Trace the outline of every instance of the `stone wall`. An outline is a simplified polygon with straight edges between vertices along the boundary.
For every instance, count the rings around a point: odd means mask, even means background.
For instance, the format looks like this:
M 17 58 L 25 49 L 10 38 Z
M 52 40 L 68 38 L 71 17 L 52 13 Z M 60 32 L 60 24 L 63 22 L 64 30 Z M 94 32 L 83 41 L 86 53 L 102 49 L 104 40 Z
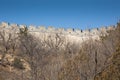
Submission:
M 17 32 L 19 31 L 19 27 L 20 28 L 28 27 L 29 34 L 30 33 L 36 36 L 41 38 L 41 36 L 50 35 L 57 34 L 55 33 L 60 34 L 66 36 L 69 41 L 71 41 L 82 42 L 87 40 L 90 39 L 90 38 L 99 40 L 99 36 L 106 35 L 108 30 L 114 30 L 115 28 L 115 26 L 111 26 L 98 28 L 85 30 L 74 29 L 70 28 L 65 30 L 64 28 L 59 28 L 49 27 L 47 28 L 43 26 L 39 26 L 37 27 L 32 25 L 28 26 L 25 25 L 11 24 L 5 22 L 1 22 L 0 25 L 0 27 L 4 27 L 2 28 L 7 29 L 12 27 L 12 28 L 16 29 L 16 33 Z

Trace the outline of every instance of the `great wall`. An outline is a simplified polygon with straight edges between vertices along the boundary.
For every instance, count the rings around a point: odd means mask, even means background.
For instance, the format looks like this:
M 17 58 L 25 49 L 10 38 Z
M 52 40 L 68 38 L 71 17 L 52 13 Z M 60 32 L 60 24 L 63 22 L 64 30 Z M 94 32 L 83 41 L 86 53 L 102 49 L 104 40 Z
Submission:
M 100 36 L 103 36 L 107 34 L 107 31 L 112 30 L 114 30 L 116 26 L 112 26 L 97 28 L 93 29 L 89 30 L 91 29 L 86 30 L 72 29 L 66 29 L 66 30 L 63 28 L 58 28 L 50 27 L 46 28 L 41 26 L 35 27 L 37 26 L 30 26 L 22 25 L 14 24 L 10 24 L 6 22 L 1 22 L 0 25 L 1 30 L 3 29 L 7 30 L 12 29 L 14 29 L 14 33 L 15 31 L 16 33 L 19 32 L 20 27 L 21 28 L 28 27 L 28 32 L 36 36 L 37 37 L 43 38 L 42 37 L 44 36 L 45 37 L 46 35 L 47 39 L 48 39 L 50 35 L 61 34 L 61 35 L 66 37 L 67 39 L 67 40 L 71 41 L 80 42 L 80 43 L 87 40 L 91 38 L 91 39 L 98 40 L 99 40 Z

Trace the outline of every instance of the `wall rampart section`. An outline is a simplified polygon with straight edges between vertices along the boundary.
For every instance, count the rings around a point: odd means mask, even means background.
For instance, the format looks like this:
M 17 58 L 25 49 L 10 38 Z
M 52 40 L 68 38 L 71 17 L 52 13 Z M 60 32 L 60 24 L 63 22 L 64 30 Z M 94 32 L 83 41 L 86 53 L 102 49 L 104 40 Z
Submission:
M 106 34 L 108 30 L 114 30 L 115 28 L 115 26 L 102 27 L 98 28 L 91 29 L 85 30 L 83 30 L 71 28 L 65 30 L 64 28 L 59 28 L 49 27 L 47 28 L 43 26 L 39 26 L 37 27 L 33 25 L 27 26 L 25 25 L 11 24 L 5 22 L 1 22 L 0 25 L 0 27 L 7 28 L 12 27 L 13 28 L 17 28 L 17 31 L 19 27 L 20 28 L 28 27 L 28 31 L 31 32 L 37 32 L 42 33 L 40 32 L 49 33 L 59 33 L 67 35 L 71 35 L 82 36 L 80 37 L 85 36 L 91 36 L 103 34 Z

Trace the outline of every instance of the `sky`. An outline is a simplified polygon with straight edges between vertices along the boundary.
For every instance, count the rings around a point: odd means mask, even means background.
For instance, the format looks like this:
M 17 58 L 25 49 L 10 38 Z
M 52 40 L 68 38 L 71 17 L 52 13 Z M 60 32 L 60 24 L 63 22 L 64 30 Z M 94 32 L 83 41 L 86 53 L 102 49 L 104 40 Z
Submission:
M 115 25 L 120 19 L 120 0 L 0 0 L 0 22 L 5 21 L 5 22 L 21 24 L 26 24 L 27 26 L 31 25 L 40 26 L 46 26 L 44 27 L 52 26 L 56 28 L 68 28 L 83 29 L 87 29 L 98 28 L 104 26 Z

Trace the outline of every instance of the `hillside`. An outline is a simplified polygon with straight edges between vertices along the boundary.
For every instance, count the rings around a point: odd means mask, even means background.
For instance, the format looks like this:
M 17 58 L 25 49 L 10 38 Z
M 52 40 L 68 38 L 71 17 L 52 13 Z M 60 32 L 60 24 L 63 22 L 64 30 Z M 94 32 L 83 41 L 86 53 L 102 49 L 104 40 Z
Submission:
M 98 74 L 96 75 L 95 80 L 120 80 L 120 34 L 119 36 L 120 32 L 120 23 L 118 23 L 118 27 L 117 28 L 115 33 L 114 31 L 114 37 L 110 37 L 113 38 L 117 39 L 116 40 L 115 42 L 116 44 L 116 48 L 115 51 L 116 49 L 115 53 L 112 54 L 111 59 L 111 64 L 108 66 L 102 71 Z M 111 32 L 110 35 L 113 35 L 113 32 Z
M 37 28 L 32 26 L 28 27 L 24 25 L 9 24 L 5 23 L 1 23 L 0 28 L 0 80 L 120 80 L 120 65 L 120 34 L 120 23 L 117 23 L 117 26 L 115 26 L 104 28 L 88 30 L 76 30 L 70 29 L 66 30 L 62 29 L 56 29 L 49 27 L 51 28 L 46 29 L 42 27 Z

